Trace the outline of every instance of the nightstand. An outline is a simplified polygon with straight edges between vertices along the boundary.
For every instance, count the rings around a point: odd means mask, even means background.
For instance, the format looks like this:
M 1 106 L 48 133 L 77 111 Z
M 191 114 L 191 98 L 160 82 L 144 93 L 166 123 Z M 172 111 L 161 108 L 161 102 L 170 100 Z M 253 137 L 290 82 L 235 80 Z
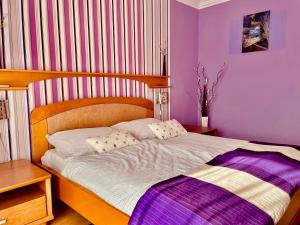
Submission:
M 44 225 L 49 221 L 53 219 L 52 206 L 52 202 L 50 174 L 25 160 L 17 160 L 0 164 L 0 225 Z
M 202 127 L 190 125 L 183 125 L 183 126 L 188 132 L 192 132 L 202 134 L 216 136 L 217 134 L 217 129 L 213 128 Z

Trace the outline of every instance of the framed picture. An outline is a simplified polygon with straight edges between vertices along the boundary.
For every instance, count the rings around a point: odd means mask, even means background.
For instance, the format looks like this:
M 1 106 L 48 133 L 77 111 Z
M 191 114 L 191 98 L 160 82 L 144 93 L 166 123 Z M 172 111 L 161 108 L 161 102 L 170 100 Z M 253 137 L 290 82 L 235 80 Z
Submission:
M 164 104 L 168 103 L 168 92 L 160 92 L 157 97 L 157 99 L 156 103 L 159 104 Z
M 242 51 L 243 53 L 259 51 L 264 51 L 268 50 L 269 46 L 269 41 L 270 19 L 270 11 L 267 11 L 258 13 L 248 15 L 244 17 L 243 26 L 243 44 Z
M 0 120 L 7 119 L 9 118 L 9 111 L 8 100 L 0 100 Z

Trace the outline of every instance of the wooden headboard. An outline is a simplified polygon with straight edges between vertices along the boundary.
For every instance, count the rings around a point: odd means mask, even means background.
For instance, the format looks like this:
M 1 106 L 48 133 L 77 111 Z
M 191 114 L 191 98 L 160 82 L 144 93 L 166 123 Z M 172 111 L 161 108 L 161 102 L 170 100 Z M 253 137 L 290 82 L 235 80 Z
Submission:
M 106 126 L 110 126 L 120 122 L 149 117 L 153 117 L 153 102 L 147 99 L 119 97 L 111 97 L 109 98 L 99 98 L 75 100 L 51 104 L 34 109 L 31 113 L 32 151 L 32 161 L 39 163 L 41 158 L 50 147 L 46 138 L 46 134 L 52 134 L 60 131 L 81 128 L 88 128 Z
M 45 137 L 46 133 L 53 133 L 59 131 L 77 128 L 101 126 L 108 126 L 118 122 L 123 121 L 147 117 L 153 117 L 153 103 L 149 100 L 138 98 L 104 97 L 106 98 L 99 98 L 65 101 L 44 106 L 37 108 L 32 103 L 31 109 L 36 108 L 31 113 L 31 128 L 32 150 L 32 161 L 39 162 L 41 157 L 50 147 Z M 141 82 L 151 89 L 169 89 L 168 85 L 169 77 L 157 75 L 127 74 L 102 73 L 84 72 L 33 71 L 29 70 L 12 70 L 0 69 L 0 91 L 14 91 L 19 90 L 24 91 L 28 90 L 27 93 L 28 100 L 35 101 L 35 90 L 38 94 L 40 90 L 30 89 L 29 86 L 34 87 L 35 83 L 39 87 L 44 81 L 44 87 L 48 87 L 46 81 L 50 81 L 54 79 L 78 78 L 95 78 L 104 79 L 108 78 L 121 79 Z M 25 110 L 19 107 L 15 110 Z M 47 95 L 47 90 L 42 91 Z M 62 87 L 62 91 L 67 90 Z M 28 95 L 34 91 L 33 95 Z

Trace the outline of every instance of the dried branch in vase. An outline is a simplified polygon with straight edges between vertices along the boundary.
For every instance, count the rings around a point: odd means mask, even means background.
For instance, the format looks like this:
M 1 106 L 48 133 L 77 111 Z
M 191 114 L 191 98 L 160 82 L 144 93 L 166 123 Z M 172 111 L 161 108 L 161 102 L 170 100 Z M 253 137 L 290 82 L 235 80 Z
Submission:
M 168 55 L 168 50 L 167 43 L 165 40 L 163 44 L 161 44 L 160 49 L 160 53 L 164 56 Z
M 210 82 L 208 77 L 206 68 L 199 63 L 198 64 L 195 69 L 196 74 L 197 76 L 198 96 L 199 103 L 202 117 L 207 117 L 211 106 L 216 97 L 216 90 L 220 82 L 223 77 L 227 67 L 227 65 L 225 62 L 219 71 L 218 71 L 216 80 L 210 85 Z
M 167 76 L 167 57 L 168 53 L 167 42 L 165 41 L 163 45 L 160 46 L 160 52 L 163 58 L 163 62 L 162 73 L 163 76 Z

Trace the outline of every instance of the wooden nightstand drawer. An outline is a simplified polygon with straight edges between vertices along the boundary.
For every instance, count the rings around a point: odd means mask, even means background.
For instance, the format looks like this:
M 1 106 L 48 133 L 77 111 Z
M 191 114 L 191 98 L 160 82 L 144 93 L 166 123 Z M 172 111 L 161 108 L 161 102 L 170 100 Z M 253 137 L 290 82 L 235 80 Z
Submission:
M 23 188 L 10 191 L 1 195 L 0 200 L 1 204 L 0 205 L 0 224 L 9 225 L 20 225 L 29 224 L 43 218 L 47 216 L 46 199 L 45 193 L 36 186 L 32 185 L 31 186 Z

